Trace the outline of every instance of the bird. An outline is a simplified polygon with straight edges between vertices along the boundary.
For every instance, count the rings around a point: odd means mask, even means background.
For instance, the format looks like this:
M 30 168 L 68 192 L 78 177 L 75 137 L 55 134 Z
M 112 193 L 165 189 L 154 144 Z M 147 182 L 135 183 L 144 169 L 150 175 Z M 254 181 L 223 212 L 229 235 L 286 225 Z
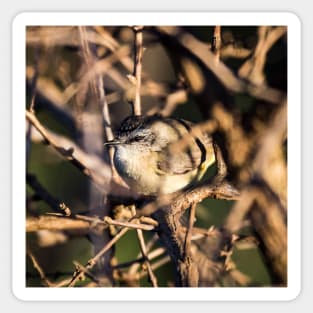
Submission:
M 213 143 L 213 139 L 204 132 L 197 133 L 197 137 L 192 131 L 193 123 L 179 118 L 169 117 L 165 117 L 156 114 L 151 116 L 139 115 L 132 115 L 125 118 L 122 122 L 113 140 L 105 142 L 104 145 L 113 146 L 115 151 L 113 159 L 114 165 L 118 173 L 128 186 L 132 190 L 138 194 L 150 196 L 169 194 L 183 190 L 197 182 L 202 178 L 206 171 L 215 161 L 215 156 Z

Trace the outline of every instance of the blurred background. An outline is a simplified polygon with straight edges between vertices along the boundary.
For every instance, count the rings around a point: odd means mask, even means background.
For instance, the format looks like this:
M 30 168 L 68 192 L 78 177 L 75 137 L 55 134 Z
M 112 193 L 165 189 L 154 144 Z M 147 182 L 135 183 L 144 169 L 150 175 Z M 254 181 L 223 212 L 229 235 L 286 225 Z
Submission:
M 205 230 L 215 229 L 235 234 L 240 238 L 228 248 L 226 257 L 207 255 L 208 259 L 218 264 L 218 275 L 203 281 L 202 286 L 287 286 L 287 241 L 286 230 L 287 224 L 286 197 L 287 155 L 286 120 L 283 112 L 287 91 L 287 30 L 283 27 L 244 26 L 240 27 L 152 27 L 143 28 L 143 46 L 141 100 L 143 114 L 159 114 L 181 118 L 197 123 L 212 119 L 218 121 L 219 128 L 214 132 L 214 137 L 220 145 L 229 171 L 229 179 L 240 190 L 244 200 L 234 201 L 206 199 L 197 205 L 195 226 Z M 113 237 L 117 229 L 96 229 L 93 224 L 66 228 L 60 224 L 51 226 L 45 218 L 59 218 L 46 213 L 61 213 L 58 204 L 65 203 L 73 215 L 117 218 L 117 207 L 138 203 L 134 199 L 110 194 L 109 154 L 102 144 L 107 140 L 106 124 L 103 115 L 103 96 L 99 90 L 99 83 L 105 94 L 113 134 L 124 118 L 131 114 L 134 85 L 128 75 L 133 75 L 134 63 L 134 32 L 132 27 L 89 26 L 85 27 L 38 27 L 27 27 L 26 56 L 26 83 L 27 89 L 26 108 L 49 133 L 59 148 L 81 151 L 81 157 L 103 180 L 101 190 L 52 144 L 48 145 L 36 126 L 28 120 L 26 126 L 27 145 L 26 149 L 27 167 L 26 187 L 27 191 L 26 208 L 27 212 L 26 235 L 28 253 L 26 257 L 27 270 L 26 275 L 27 286 L 65 286 L 79 264 L 83 265 Z M 141 258 L 140 248 L 135 230 L 129 230 L 110 250 L 91 275 L 87 275 L 76 286 L 152 286 L 143 263 L 123 264 Z M 153 260 L 158 286 L 171 287 L 175 285 L 175 271 L 163 245 L 153 231 L 144 231 L 145 242 L 151 245 L 151 251 L 161 251 Z M 216 169 L 213 165 L 202 180 L 213 177 Z M 137 274 L 136 278 L 128 279 L 120 273 Z M 205 247 L 206 243 L 199 240 L 193 243 Z M 269 153 L 264 153 L 263 146 L 274 150 Z

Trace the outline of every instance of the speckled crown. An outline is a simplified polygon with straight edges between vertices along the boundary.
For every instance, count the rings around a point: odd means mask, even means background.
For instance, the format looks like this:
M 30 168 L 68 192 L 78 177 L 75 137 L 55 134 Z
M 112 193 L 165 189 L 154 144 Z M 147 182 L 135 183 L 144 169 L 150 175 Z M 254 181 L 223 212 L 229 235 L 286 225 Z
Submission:
M 117 133 L 118 136 L 127 135 L 136 129 L 142 127 L 142 126 L 146 126 L 152 123 L 157 120 L 163 118 L 159 115 L 148 116 L 144 116 L 140 115 L 142 116 L 130 116 L 126 118 L 122 121 L 121 125 Z

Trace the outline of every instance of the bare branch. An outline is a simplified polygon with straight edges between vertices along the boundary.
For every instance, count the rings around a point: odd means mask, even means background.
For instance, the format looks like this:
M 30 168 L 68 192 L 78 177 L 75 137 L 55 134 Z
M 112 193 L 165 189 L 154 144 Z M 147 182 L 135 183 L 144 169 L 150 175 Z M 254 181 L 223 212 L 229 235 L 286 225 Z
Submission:
M 198 40 L 193 36 L 189 34 L 182 33 L 179 28 L 171 29 L 161 26 L 157 27 L 159 34 L 170 36 L 171 40 L 174 40 L 200 60 L 219 80 L 229 91 L 242 93 L 246 92 L 252 96 L 273 103 L 280 103 L 285 96 L 285 94 L 278 90 L 264 85 L 256 86 L 241 79 L 235 76 L 233 72 L 221 61 L 216 65 L 214 54 L 208 50 L 208 46 Z
M 28 217 L 26 220 L 26 232 L 35 232 L 41 230 L 64 231 L 70 231 L 74 230 L 87 234 L 90 229 L 90 223 L 85 221 L 66 218 L 60 220 L 60 218 L 53 216 L 41 216 L 39 217 Z
M 245 62 L 240 68 L 238 72 L 239 76 L 250 81 L 253 84 L 257 86 L 263 85 L 265 83 L 264 65 L 265 67 L 266 57 L 267 53 L 277 40 L 278 40 L 286 33 L 287 29 L 286 27 L 282 26 L 277 27 L 272 29 L 268 26 L 260 26 L 258 30 L 259 40 L 254 52 L 250 59 Z
M 140 257 L 140 258 L 123 263 L 118 264 L 113 266 L 114 269 L 118 269 L 132 266 L 133 265 L 141 264 L 145 260 L 144 257 Z M 148 254 L 148 257 L 150 261 L 158 257 L 166 252 L 167 251 L 163 248 L 157 248 Z M 128 273 L 136 273 L 136 271 L 131 271 Z M 146 248 L 147 252 L 149 250 L 147 245 L 146 244 Z M 137 267 L 136 268 L 137 270 Z
M 153 272 L 150 262 L 147 252 L 146 246 L 145 244 L 143 235 L 142 230 L 138 229 L 137 230 L 137 234 L 140 246 L 140 248 L 142 255 L 144 259 L 144 263 L 147 269 L 147 271 L 153 287 L 158 287 L 157 280 L 157 279 Z
M 107 176 L 108 181 L 104 181 L 104 177 L 102 177 L 97 173 L 89 169 L 84 163 L 84 161 L 81 154 L 81 159 L 77 155 L 78 147 L 73 143 L 68 140 L 66 145 L 60 145 L 61 142 L 60 137 L 53 136 L 49 131 L 44 128 L 44 127 L 35 116 L 32 112 L 26 111 L 26 117 L 31 124 L 37 129 L 44 138 L 48 144 L 54 147 L 57 152 L 58 152 L 75 166 L 87 176 L 91 178 L 95 183 L 97 185 L 103 186 L 104 184 L 109 182 L 110 176 L 108 173 Z M 70 144 L 69 148 L 64 148 Z M 106 167 L 103 163 L 104 169 Z M 109 173 L 111 172 L 107 171 Z
M 126 227 L 131 228 L 142 230 L 151 231 L 155 229 L 156 227 L 152 225 L 150 225 L 138 223 L 136 223 L 140 221 L 136 219 L 131 223 L 129 222 L 123 222 L 111 219 L 110 217 L 106 216 L 104 219 L 105 222 L 110 225 Z
M 212 40 L 211 49 L 211 50 L 215 56 L 215 60 L 217 64 L 218 63 L 220 58 L 221 42 L 221 26 L 218 25 L 214 27 L 214 32 Z
M 84 268 L 88 270 L 92 269 L 100 258 L 108 251 L 109 251 L 114 244 L 130 229 L 126 228 L 123 228 L 120 232 L 103 247 L 95 256 L 88 261 Z M 76 271 L 75 272 L 68 286 L 73 287 L 79 279 L 80 280 L 83 276 L 84 273 L 81 269 Z
M 52 146 L 59 154 L 69 161 L 84 174 L 89 177 L 101 193 L 104 190 L 109 190 L 112 194 L 128 196 L 132 194 L 129 189 L 121 185 L 116 181 L 112 181 L 111 171 L 110 167 L 99 158 L 93 155 L 87 154 L 82 150 L 73 142 L 69 139 L 55 134 L 44 127 L 32 112 L 26 111 L 26 117 L 31 124 L 36 128 L 48 144 Z
M 134 52 L 134 70 L 133 75 L 135 78 L 135 97 L 133 105 L 133 114 L 136 115 L 141 115 L 141 94 L 140 96 L 141 88 L 142 64 L 143 48 L 143 26 L 134 26 L 133 29 L 135 35 Z
M 34 267 L 37 271 L 41 279 L 45 286 L 51 287 L 55 285 L 52 283 L 47 279 L 43 270 L 30 250 L 27 250 L 27 253 L 32 262 L 32 263 Z

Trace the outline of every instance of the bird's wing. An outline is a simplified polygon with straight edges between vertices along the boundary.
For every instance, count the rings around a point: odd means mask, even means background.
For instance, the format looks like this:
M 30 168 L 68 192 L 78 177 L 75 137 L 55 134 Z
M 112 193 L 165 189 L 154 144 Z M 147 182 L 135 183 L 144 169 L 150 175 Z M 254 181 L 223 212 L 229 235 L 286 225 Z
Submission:
M 185 149 L 179 150 L 174 153 L 171 149 L 171 144 L 169 144 L 166 150 L 166 153 L 162 153 L 162 159 L 158 163 L 158 169 L 160 173 L 164 173 L 173 175 L 178 174 L 184 174 L 197 168 L 205 163 L 206 167 L 210 165 L 214 162 L 214 152 L 213 148 L 212 139 L 206 135 L 204 135 L 200 138 L 196 137 L 192 138 L 191 142 Z

